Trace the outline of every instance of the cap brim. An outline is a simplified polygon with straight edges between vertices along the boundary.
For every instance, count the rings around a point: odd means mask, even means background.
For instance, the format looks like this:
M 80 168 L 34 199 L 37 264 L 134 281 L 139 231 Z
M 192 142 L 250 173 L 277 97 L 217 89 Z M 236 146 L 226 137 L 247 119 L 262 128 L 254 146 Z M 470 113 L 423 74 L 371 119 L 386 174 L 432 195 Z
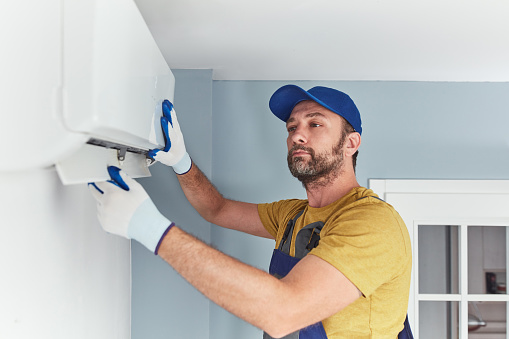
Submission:
M 303 89 L 298 86 L 294 85 L 287 85 L 278 89 L 272 96 L 269 101 L 269 107 L 275 116 L 282 120 L 282 121 L 286 122 L 290 116 L 292 111 L 297 104 L 303 101 L 308 100 L 312 100 L 318 103 L 323 105 L 320 100 L 313 96 Z

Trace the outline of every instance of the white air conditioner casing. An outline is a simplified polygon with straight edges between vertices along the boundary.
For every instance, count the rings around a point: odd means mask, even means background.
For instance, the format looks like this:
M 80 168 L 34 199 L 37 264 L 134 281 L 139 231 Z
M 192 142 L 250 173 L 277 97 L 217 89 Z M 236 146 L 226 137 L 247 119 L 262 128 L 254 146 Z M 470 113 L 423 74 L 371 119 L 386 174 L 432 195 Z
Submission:
M 18 171 L 55 165 L 63 184 L 79 183 L 109 179 L 107 165 L 118 165 L 135 177 L 150 175 L 145 154 L 147 150 L 164 146 L 164 138 L 160 127 L 161 105 L 165 98 L 173 102 L 175 79 L 133 0 L 54 0 L 42 1 L 32 0 L 9 6 L 9 10 L 0 11 L 0 20 L 6 28 L 1 29 L 0 40 L 4 51 L 0 65 L 1 78 L 0 83 L 0 137 L 4 146 L 3 158 L 0 162 L 0 171 Z M 125 161 L 118 161 L 118 154 L 127 150 Z

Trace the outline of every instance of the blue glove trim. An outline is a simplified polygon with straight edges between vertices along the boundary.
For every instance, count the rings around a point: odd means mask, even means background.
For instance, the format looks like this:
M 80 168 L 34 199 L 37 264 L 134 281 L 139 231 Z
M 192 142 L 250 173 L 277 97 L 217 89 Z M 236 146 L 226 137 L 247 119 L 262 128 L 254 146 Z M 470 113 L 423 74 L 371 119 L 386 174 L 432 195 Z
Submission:
M 173 126 L 171 114 L 172 109 L 173 111 L 173 104 L 168 100 L 164 100 L 162 104 L 162 109 L 164 117 L 166 117 L 173 128 Z
M 186 152 L 181 160 L 176 164 L 172 166 L 175 173 L 181 175 L 186 173 L 190 170 L 192 166 L 192 162 L 190 157 L 188 153 Z
M 90 185 L 92 186 L 98 191 L 102 194 L 105 194 L 103 193 L 105 192 L 100 189 L 99 188 L 95 183 L 88 183 L 89 187 Z
M 147 156 L 148 156 L 152 159 L 155 160 L 154 158 L 157 154 L 157 153 L 161 151 L 162 150 L 157 149 L 153 149 L 148 151 Z
M 175 226 L 175 223 L 172 222 L 168 227 L 161 237 L 158 243 L 154 252 L 155 255 L 158 255 L 159 248 L 163 240 L 173 226 Z
M 128 238 L 137 240 L 151 251 L 155 252 L 157 246 L 161 238 L 171 222 L 159 212 L 155 206 L 148 197 L 135 211 L 129 223 L 127 233 Z
M 163 116 L 160 120 L 161 120 L 161 125 L 163 130 L 163 134 L 165 139 L 165 146 L 163 150 L 166 152 L 167 152 L 170 150 L 171 146 L 171 141 L 169 135 L 168 125 L 170 122 L 167 118 Z
M 112 180 L 108 181 L 108 182 L 112 183 L 121 188 L 127 191 L 130 191 L 129 187 L 124 181 L 120 175 L 120 170 L 118 167 L 112 166 L 108 166 L 108 172 Z

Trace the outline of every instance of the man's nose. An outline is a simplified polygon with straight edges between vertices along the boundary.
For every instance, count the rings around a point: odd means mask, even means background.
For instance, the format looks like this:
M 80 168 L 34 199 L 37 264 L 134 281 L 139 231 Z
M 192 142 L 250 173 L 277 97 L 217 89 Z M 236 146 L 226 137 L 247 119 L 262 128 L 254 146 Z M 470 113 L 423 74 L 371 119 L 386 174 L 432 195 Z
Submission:
M 291 140 L 293 144 L 305 144 L 307 141 L 307 134 L 304 128 L 300 126 L 298 127 L 297 127 L 291 135 Z

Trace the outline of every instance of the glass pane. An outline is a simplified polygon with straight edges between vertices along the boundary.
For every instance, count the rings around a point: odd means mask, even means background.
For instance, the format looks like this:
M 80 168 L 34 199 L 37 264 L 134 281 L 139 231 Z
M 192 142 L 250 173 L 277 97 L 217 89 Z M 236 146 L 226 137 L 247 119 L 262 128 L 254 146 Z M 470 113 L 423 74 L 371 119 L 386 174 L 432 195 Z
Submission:
M 494 339 L 498 338 L 502 339 L 506 339 L 506 302 L 469 302 L 469 330 L 468 339 L 483 339 L 490 338 Z
M 506 294 L 506 226 L 470 226 L 468 229 L 468 292 L 471 294 Z
M 438 338 L 451 339 L 455 339 L 459 338 L 459 302 L 443 301 L 419 301 L 419 338 L 424 339 L 434 339 Z
M 419 293 L 436 294 L 459 294 L 459 226 L 425 225 L 419 225 L 418 230 L 418 245 Z

